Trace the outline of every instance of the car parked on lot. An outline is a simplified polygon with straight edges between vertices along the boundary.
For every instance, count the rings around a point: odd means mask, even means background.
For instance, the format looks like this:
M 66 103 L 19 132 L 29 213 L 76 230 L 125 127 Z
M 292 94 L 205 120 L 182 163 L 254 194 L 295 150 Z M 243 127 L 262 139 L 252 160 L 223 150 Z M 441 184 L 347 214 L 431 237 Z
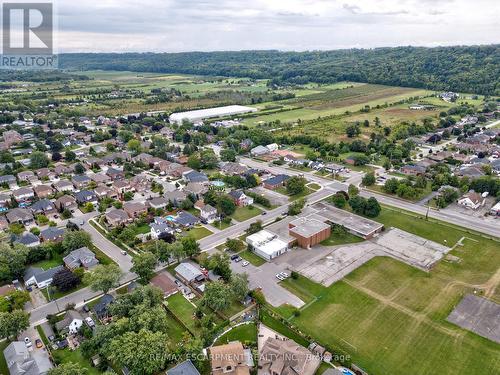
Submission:
M 86 317 L 85 320 L 86 324 L 91 328 L 95 327 L 95 323 L 91 317 Z
M 28 348 L 32 347 L 32 343 L 30 338 L 29 337 L 25 337 L 24 340 L 24 342 L 27 348 Z
M 274 276 L 278 279 L 278 280 L 283 281 L 285 278 L 279 273 Z
M 242 264 L 243 267 L 245 267 L 249 265 L 249 262 L 248 261 L 244 261 Z
M 290 275 L 285 272 L 280 272 L 279 275 L 284 279 L 288 278 L 289 276 Z
M 41 348 L 43 347 L 43 343 L 42 343 L 41 339 L 36 339 L 35 341 L 35 345 L 37 348 Z

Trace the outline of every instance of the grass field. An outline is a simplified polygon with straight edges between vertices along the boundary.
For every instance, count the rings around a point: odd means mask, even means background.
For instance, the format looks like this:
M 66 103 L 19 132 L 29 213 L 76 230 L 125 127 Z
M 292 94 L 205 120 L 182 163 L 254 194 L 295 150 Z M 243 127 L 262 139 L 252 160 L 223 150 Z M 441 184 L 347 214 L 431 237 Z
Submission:
M 9 372 L 5 358 L 3 354 L 3 350 L 11 343 L 6 340 L 0 342 L 0 353 L 2 353 L 2 355 L 0 355 L 0 374 L 5 374 L 5 375 L 9 374 Z
M 249 250 L 245 250 L 239 253 L 238 253 L 241 257 L 249 262 L 253 265 L 257 267 L 262 265 L 266 263 L 266 261 L 251 251 Z
M 257 328 L 256 324 L 252 322 L 247 324 L 240 325 L 234 328 L 230 331 L 221 336 L 214 344 L 219 345 L 226 344 L 232 341 L 240 341 L 243 343 L 257 343 Z
M 452 255 L 460 258 L 460 262 L 440 261 L 429 274 L 388 257 L 375 258 L 353 272 L 344 279 L 327 288 L 302 278 L 282 282 L 283 286 L 311 304 L 302 309 L 298 317 L 290 317 L 292 324 L 321 343 L 333 348 L 338 348 L 350 354 L 354 362 L 370 373 L 411 374 L 498 374 L 500 370 L 500 345 L 473 334 L 449 323 L 445 319 L 464 294 L 477 290 L 491 298 L 495 298 L 499 287 L 500 244 L 496 242 L 440 222 L 429 221 L 384 207 L 381 214 L 376 220 L 384 223 L 387 227 L 394 226 L 438 242 L 453 245 L 462 237 L 467 237 L 461 246 L 452 251 Z
M 345 232 L 340 234 L 338 233 L 332 233 L 329 238 L 321 242 L 321 245 L 328 246 L 334 246 L 344 244 L 363 242 L 363 239 L 350 233 L 346 232 Z
M 262 210 L 254 206 L 248 206 L 244 207 L 237 207 L 235 212 L 231 215 L 232 218 L 240 222 L 245 221 L 262 213 Z
M 212 232 L 208 229 L 202 226 L 198 226 L 191 229 L 187 232 L 187 236 L 188 235 L 195 238 L 197 240 L 199 240 L 212 234 Z
M 55 362 L 59 364 L 71 362 L 75 363 L 86 369 L 86 374 L 91 375 L 98 374 L 102 373 L 95 368 L 91 366 L 90 362 L 85 358 L 83 356 L 80 349 L 75 350 L 73 351 L 69 349 L 64 349 L 62 350 L 55 350 L 52 352 Z
M 194 315 L 196 308 L 179 293 L 178 293 L 166 299 L 168 303 L 167 307 L 172 313 L 174 315 L 193 333 L 197 332 L 197 327 L 195 326 L 195 322 Z

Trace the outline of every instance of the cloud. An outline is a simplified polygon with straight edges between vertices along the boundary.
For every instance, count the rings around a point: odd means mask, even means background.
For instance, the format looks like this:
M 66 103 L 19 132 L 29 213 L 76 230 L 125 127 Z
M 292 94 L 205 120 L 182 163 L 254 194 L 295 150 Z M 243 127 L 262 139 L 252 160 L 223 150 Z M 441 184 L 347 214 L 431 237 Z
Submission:
M 487 44 L 499 42 L 500 28 L 496 18 L 500 11 L 500 2 L 492 0 L 477 0 L 473 2 L 466 0 L 349 0 L 254 0 L 250 2 L 245 0 L 87 0 L 79 2 L 67 0 L 57 0 L 58 38 L 59 50 L 67 52 L 82 51 L 116 51 L 168 51 L 265 49 L 304 50 L 407 45 L 418 45 Z

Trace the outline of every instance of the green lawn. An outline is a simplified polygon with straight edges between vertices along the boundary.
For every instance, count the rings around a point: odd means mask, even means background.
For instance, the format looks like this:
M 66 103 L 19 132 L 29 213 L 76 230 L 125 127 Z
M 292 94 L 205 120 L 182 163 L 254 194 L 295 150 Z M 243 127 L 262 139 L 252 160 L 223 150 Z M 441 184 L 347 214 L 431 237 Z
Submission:
M 60 291 L 55 287 L 51 287 L 50 294 L 50 300 L 49 298 L 49 294 L 46 288 L 41 289 L 42 293 L 46 299 L 47 301 L 61 298 L 81 289 L 86 287 L 87 285 L 83 281 L 73 289 L 68 291 L 64 291 L 64 292 Z
M 287 192 L 286 187 L 281 187 L 276 189 L 275 190 L 275 191 L 281 194 L 288 196 L 290 201 L 294 201 L 305 197 L 315 191 L 307 187 L 306 188 L 302 193 L 291 195 Z
M 59 254 L 55 254 L 53 258 L 52 259 L 44 260 L 35 263 L 31 265 L 33 267 L 37 267 L 46 270 L 63 264 L 63 256 Z
M 260 313 L 261 322 L 268 327 L 277 332 L 293 340 L 300 345 L 304 346 L 308 348 L 309 342 L 293 331 L 287 326 L 283 323 L 271 316 L 266 310 L 262 309 Z
M 251 322 L 251 323 L 240 325 L 234 328 L 230 331 L 221 336 L 215 343 L 215 345 L 219 345 L 226 344 L 232 341 L 240 341 L 243 343 L 250 343 L 257 344 L 257 327 L 255 323 Z
M 262 265 L 266 263 L 266 261 L 251 251 L 249 250 L 245 250 L 239 253 L 238 253 L 241 257 L 249 262 L 253 265 L 257 267 Z
M 43 343 L 47 346 L 49 343 L 49 342 L 41 325 L 37 325 L 36 328 L 37 331 Z
M 74 350 L 74 351 L 67 349 L 57 350 L 52 351 L 53 356 L 56 363 L 59 364 L 71 362 L 78 364 L 82 367 L 86 369 L 86 375 L 97 375 L 102 373 L 92 366 L 91 367 L 91 363 L 85 358 L 83 356 L 80 349 Z
M 3 354 L 3 350 L 11 343 L 6 340 L 0 342 L 0 353 L 2 353 L 2 355 L 0 355 L 0 374 L 5 374 L 5 375 L 9 374 L 9 372 L 5 358 Z
M 262 210 L 254 206 L 250 205 L 251 206 L 241 207 L 237 207 L 236 210 L 231 216 L 235 220 L 240 222 L 245 221 L 254 217 L 261 214 Z
M 216 228 L 220 230 L 222 230 L 226 229 L 232 225 L 229 221 L 229 223 L 226 223 L 222 221 L 217 221 L 211 224 L 209 224 Z
M 174 315 L 193 333 L 197 332 L 198 329 L 195 325 L 195 319 L 194 315 L 196 307 L 191 304 L 181 293 L 177 293 L 167 299 L 167 307 L 170 312 Z
M 324 292 L 326 288 L 320 284 L 316 283 L 301 275 L 299 275 L 297 279 L 287 278 L 279 284 L 294 294 L 307 304 L 314 299 L 320 296 Z
M 321 363 L 317 370 L 316 371 L 315 375 L 322 375 L 326 370 L 331 369 L 332 369 L 332 366 L 329 364 L 325 362 L 321 362 Z
M 146 234 L 150 232 L 150 226 L 146 223 L 143 224 L 139 226 L 135 225 L 133 226 L 135 234 L 137 235 L 140 234 Z
M 186 331 L 185 327 L 172 315 L 170 311 L 166 311 L 167 319 L 168 334 L 169 338 L 173 341 L 174 344 L 177 344 L 181 342 L 183 338 Z
M 321 242 L 321 245 L 328 246 L 333 246 L 345 244 L 356 243 L 361 242 L 364 240 L 363 239 L 350 233 L 346 232 L 342 233 L 332 233 L 329 238 Z
M 198 226 L 196 227 L 195 227 L 186 232 L 189 236 L 193 237 L 197 240 L 199 240 L 212 234 L 212 232 L 206 228 L 202 226 Z
M 321 187 L 319 184 L 315 183 L 310 183 L 306 186 L 310 189 L 314 191 L 318 191 Z

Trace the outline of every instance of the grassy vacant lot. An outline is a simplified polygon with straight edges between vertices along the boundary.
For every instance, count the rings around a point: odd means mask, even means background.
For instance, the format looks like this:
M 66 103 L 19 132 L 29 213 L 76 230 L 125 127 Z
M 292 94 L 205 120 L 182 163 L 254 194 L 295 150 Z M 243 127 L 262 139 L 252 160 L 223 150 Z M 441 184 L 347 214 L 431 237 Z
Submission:
M 86 374 L 91 375 L 98 374 L 102 373 L 95 368 L 91 366 L 90 362 L 85 358 L 83 356 L 80 349 L 74 350 L 74 351 L 67 349 L 57 350 L 52 351 L 55 362 L 59 364 L 71 362 L 75 363 L 86 369 Z
M 374 258 L 339 282 L 327 288 L 301 278 L 284 282 L 283 286 L 308 301 L 316 300 L 301 310 L 300 316 L 290 318 L 293 324 L 322 344 L 341 349 L 351 355 L 354 362 L 370 373 L 411 374 L 498 374 L 500 370 L 500 345 L 446 322 L 446 317 L 463 296 L 476 288 L 488 297 L 495 298 L 499 285 L 500 244 L 496 242 L 443 223 L 426 221 L 415 216 L 385 208 L 377 219 L 388 227 L 393 226 L 441 243 L 454 244 L 462 237 L 468 237 L 451 254 L 461 259 L 459 263 L 443 260 L 428 273 L 419 270 L 388 257 Z
M 6 340 L 0 342 L 0 353 L 2 353 L 2 355 L 0 355 L 0 374 L 9 374 L 9 372 L 5 358 L 3 355 L 3 350 L 11 343 Z
M 261 214 L 262 210 L 254 206 L 247 206 L 245 207 L 237 207 L 235 212 L 231 215 L 232 218 L 240 222 L 245 221 L 254 217 Z
M 321 245 L 328 246 L 334 246 L 344 244 L 363 242 L 363 239 L 359 237 L 347 232 L 342 232 L 344 233 L 332 233 L 329 238 L 321 242 Z
M 251 321 L 251 323 L 240 325 L 234 328 L 230 331 L 221 336 L 215 343 L 215 345 L 219 345 L 226 344 L 232 341 L 240 341 L 243 343 L 247 342 L 252 343 L 257 343 L 257 327 L 255 323 Z
M 195 238 L 197 240 L 199 240 L 212 234 L 212 232 L 206 228 L 202 226 L 198 226 L 191 229 L 187 232 L 188 235 Z
M 238 254 L 244 259 L 251 263 L 253 265 L 257 267 L 262 265 L 266 263 L 266 261 L 251 251 L 247 250 L 242 251 Z
M 192 333 L 196 332 L 195 321 L 194 315 L 196 308 L 179 293 L 178 293 L 166 299 L 168 303 L 167 307 L 171 313 L 177 317 Z

